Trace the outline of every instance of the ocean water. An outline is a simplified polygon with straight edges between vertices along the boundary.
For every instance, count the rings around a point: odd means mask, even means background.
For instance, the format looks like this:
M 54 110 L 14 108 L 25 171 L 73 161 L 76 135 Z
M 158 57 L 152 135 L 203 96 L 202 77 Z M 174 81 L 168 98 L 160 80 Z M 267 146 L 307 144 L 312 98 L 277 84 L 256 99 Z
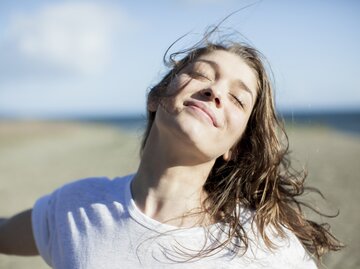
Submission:
M 282 116 L 287 124 L 291 125 L 292 124 L 297 124 L 308 125 L 313 126 L 318 125 L 330 127 L 342 132 L 348 133 L 360 136 L 360 111 L 358 112 L 338 112 L 316 113 L 283 113 Z
M 293 125 L 302 124 L 300 125 L 317 126 L 326 126 L 337 130 L 343 132 L 349 133 L 355 135 L 360 136 L 360 111 L 358 112 L 330 112 L 320 113 L 304 112 L 290 113 L 284 112 L 279 115 L 285 120 L 286 124 Z M 104 124 L 115 126 L 125 130 L 134 131 L 138 131 L 140 132 L 144 130 L 146 126 L 146 116 L 140 116 L 136 115 L 134 116 L 118 116 L 109 117 L 85 118 L 79 119 L 82 121 L 89 122 L 93 122 L 97 123 Z
M 109 125 L 121 128 L 121 129 L 131 131 L 144 131 L 146 126 L 146 117 L 144 116 L 139 115 L 135 115 L 133 116 L 122 116 L 100 117 L 94 117 L 75 119 L 83 122 L 87 122 L 101 124 Z

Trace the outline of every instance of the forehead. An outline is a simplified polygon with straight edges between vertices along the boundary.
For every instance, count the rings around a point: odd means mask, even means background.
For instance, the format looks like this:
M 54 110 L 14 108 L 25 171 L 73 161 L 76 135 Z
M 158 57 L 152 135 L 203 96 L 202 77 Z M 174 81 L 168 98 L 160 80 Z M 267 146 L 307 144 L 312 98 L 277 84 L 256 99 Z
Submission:
M 221 76 L 225 76 L 233 80 L 240 80 L 246 84 L 249 89 L 255 94 L 257 87 L 257 77 L 254 70 L 248 65 L 242 57 L 234 53 L 223 50 L 216 50 L 200 56 L 194 60 L 194 63 L 204 63 L 215 69 L 219 72 Z

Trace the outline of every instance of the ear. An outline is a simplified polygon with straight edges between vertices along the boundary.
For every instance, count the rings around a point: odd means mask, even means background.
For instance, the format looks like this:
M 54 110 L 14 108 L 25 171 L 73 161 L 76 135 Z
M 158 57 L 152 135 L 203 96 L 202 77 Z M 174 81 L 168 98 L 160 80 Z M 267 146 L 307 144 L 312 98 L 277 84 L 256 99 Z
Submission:
M 231 160 L 232 153 L 232 149 L 230 149 L 224 153 L 223 156 L 224 161 L 228 162 L 229 161 Z

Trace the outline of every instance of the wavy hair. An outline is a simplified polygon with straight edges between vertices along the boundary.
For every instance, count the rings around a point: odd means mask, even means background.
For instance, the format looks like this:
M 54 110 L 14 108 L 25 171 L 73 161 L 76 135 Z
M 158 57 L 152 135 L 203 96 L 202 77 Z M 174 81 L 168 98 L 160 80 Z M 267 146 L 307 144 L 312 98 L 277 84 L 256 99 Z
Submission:
M 306 175 L 304 171 L 299 172 L 292 168 L 289 153 L 288 139 L 283 124 L 279 119 L 275 110 L 272 85 L 266 70 L 264 57 L 254 48 L 244 43 L 228 42 L 206 42 L 206 44 L 197 44 L 190 49 L 171 54 L 167 61 L 165 52 L 164 63 L 171 68 L 159 83 L 150 89 L 147 100 L 160 99 L 166 95 L 166 89 L 173 78 L 186 66 L 201 56 L 216 50 L 223 50 L 239 56 L 251 67 L 257 78 L 257 98 L 243 136 L 236 146 L 230 161 L 225 161 L 220 156 L 216 161 L 203 187 L 207 194 L 207 197 L 203 204 L 204 212 L 217 221 L 226 224 L 229 228 L 226 233 L 226 240 L 220 243 L 216 247 L 206 250 L 207 255 L 218 249 L 231 246 L 236 249 L 236 253 L 247 250 L 249 238 L 242 226 L 238 210 L 239 206 L 249 209 L 254 213 L 253 223 L 257 226 L 259 232 L 267 247 L 276 249 L 267 232 L 267 227 L 273 227 L 279 236 L 285 237 L 284 227 L 294 233 L 310 254 L 318 259 L 328 251 L 338 250 L 343 246 L 330 232 L 328 224 L 319 224 L 305 217 L 303 211 L 304 207 L 312 209 L 320 215 L 324 215 L 298 199 L 306 190 L 320 193 L 317 189 L 304 187 L 304 182 Z M 148 122 L 143 138 L 141 150 L 143 150 L 155 118 L 156 112 L 148 111 Z M 176 60 L 177 56 L 185 54 L 180 60 Z

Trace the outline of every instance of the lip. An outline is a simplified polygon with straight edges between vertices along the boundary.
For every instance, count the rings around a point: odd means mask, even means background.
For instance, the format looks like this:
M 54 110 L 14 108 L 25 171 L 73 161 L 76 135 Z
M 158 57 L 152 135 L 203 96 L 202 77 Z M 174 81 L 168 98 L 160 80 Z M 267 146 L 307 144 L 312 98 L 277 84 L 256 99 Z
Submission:
M 184 106 L 192 106 L 197 108 L 201 110 L 210 118 L 212 122 L 215 127 L 219 127 L 219 125 L 217 119 L 215 115 L 212 111 L 212 110 L 207 107 L 203 102 L 195 101 L 185 101 L 184 104 Z

